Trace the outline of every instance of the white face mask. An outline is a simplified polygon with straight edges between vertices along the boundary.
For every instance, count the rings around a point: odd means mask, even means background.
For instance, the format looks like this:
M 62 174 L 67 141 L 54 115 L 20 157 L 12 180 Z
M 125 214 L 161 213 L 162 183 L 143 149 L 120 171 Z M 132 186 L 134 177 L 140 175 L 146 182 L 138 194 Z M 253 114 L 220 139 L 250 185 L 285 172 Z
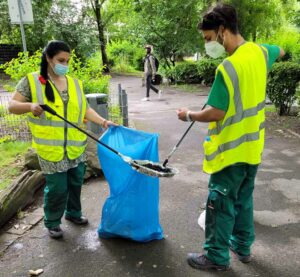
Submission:
M 206 43 L 205 44 L 205 48 L 207 55 L 208 55 L 213 58 L 217 58 L 225 54 L 225 50 L 224 46 L 219 43 L 220 42 L 215 41 L 211 41 Z
M 205 48 L 207 55 L 208 55 L 213 58 L 217 58 L 225 54 L 226 51 L 225 50 L 224 46 L 222 45 L 217 41 L 211 41 L 206 43 L 205 44 Z

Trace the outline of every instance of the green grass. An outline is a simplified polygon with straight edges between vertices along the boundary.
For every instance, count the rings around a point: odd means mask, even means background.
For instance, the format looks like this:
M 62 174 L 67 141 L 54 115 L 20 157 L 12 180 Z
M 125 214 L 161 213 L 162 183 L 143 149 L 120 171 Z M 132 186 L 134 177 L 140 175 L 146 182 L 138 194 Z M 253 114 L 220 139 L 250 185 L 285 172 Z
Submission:
M 113 73 L 124 74 L 131 74 L 129 75 L 136 74 L 140 74 L 141 72 L 135 69 L 130 65 L 126 63 L 119 63 L 114 66 L 113 65 L 112 71 Z
M 205 92 L 207 91 L 202 88 L 204 87 L 198 84 L 176 84 L 174 85 L 167 85 L 163 87 L 165 87 L 174 88 L 180 90 L 184 92 L 195 93 L 205 93 L 205 96 L 207 93 Z
M 14 142 L 10 142 L 0 143 L 0 154 L 1 152 L 0 159 L 0 190 L 2 190 L 8 186 L 20 173 L 22 169 L 23 163 L 23 159 L 24 155 L 30 147 L 30 142 L 22 142 L 16 141 Z
M 17 83 L 14 81 L 10 79 L 1 79 L 0 77 L 0 82 L 4 89 L 9 92 L 13 92 L 15 91 L 15 87 Z
M 265 107 L 265 111 L 268 112 L 276 112 L 276 109 L 274 105 L 269 105 Z

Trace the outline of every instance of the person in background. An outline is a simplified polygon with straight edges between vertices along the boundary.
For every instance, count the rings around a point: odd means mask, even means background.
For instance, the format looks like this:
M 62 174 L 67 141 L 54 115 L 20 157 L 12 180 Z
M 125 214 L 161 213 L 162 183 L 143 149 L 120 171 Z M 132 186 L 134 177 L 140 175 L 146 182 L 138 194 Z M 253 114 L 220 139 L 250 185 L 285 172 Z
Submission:
M 9 112 L 16 114 L 28 113 L 28 121 L 32 135 L 32 145 L 37 153 L 41 169 L 46 179 L 46 185 L 44 191 L 44 222 L 51 238 L 57 239 L 63 237 L 63 232 L 60 227 L 61 219 L 65 213 L 65 219 L 79 225 L 88 225 L 88 219 L 82 215 L 80 198 L 82 185 L 84 180 L 86 155 L 85 150 L 87 143 L 86 135 L 66 123 L 57 117 L 43 111 L 40 104 L 47 104 L 59 114 L 75 124 L 82 125 L 84 119 L 91 121 L 105 128 L 116 124 L 99 116 L 93 109 L 89 107 L 83 92 L 82 82 L 67 75 L 71 51 L 68 45 L 62 41 L 50 41 L 44 50 L 41 58 L 40 73 L 34 72 L 29 74 L 19 81 L 12 99 L 9 104 Z
M 161 99 L 162 94 L 162 90 L 157 89 L 151 82 L 155 82 L 155 77 L 157 70 L 155 62 L 155 58 L 152 52 L 152 46 L 148 45 L 145 46 L 146 51 L 146 55 L 144 59 L 144 76 L 146 84 L 146 97 L 141 100 L 144 101 L 150 101 L 150 89 L 151 89 L 156 93 L 158 94 L 158 98 Z
M 228 270 L 230 262 L 229 249 L 233 251 L 241 262 L 246 263 L 251 262 L 251 246 L 255 239 L 253 213 L 253 194 L 255 179 L 264 147 L 265 117 L 265 106 L 267 74 L 275 60 L 284 55 L 284 51 L 279 47 L 265 44 L 261 45 L 246 41 L 238 31 L 237 14 L 234 7 L 224 4 L 218 4 L 206 13 L 197 27 L 202 31 L 205 42 L 205 48 L 208 55 L 214 58 L 222 57 L 227 51 L 228 57 L 216 68 L 216 77 L 209 94 L 207 103 L 208 107 L 201 111 L 191 111 L 185 108 L 177 109 L 178 119 L 185 121 L 209 122 L 208 134 L 204 142 L 204 155 L 203 168 L 204 172 L 211 174 L 208 186 L 209 192 L 206 206 L 205 239 L 204 246 L 205 254 L 189 253 L 187 260 L 189 265 L 197 269 L 203 269 Z

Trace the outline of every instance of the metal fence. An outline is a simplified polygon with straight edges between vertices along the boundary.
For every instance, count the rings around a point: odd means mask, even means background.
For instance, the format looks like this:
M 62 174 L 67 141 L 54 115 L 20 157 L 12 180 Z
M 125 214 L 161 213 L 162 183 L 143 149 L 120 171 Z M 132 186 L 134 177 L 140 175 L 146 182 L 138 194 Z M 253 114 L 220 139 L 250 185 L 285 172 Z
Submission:
M 6 141 L 12 140 L 31 141 L 31 134 L 27 122 L 27 115 L 20 115 L 10 114 L 8 111 L 8 103 L 11 98 L 11 94 L 1 91 L 0 96 L 0 143 Z M 128 127 L 128 107 L 127 94 L 125 90 L 121 88 L 121 85 L 118 85 L 118 90 L 111 92 L 108 98 L 108 119 Z
M 12 96 L 4 92 L 0 93 L 0 143 L 3 142 L 11 140 L 18 140 L 27 141 L 31 140 L 31 134 L 28 127 L 26 118 L 28 117 L 25 115 L 18 115 L 10 114 L 8 111 L 8 103 L 11 97 Z

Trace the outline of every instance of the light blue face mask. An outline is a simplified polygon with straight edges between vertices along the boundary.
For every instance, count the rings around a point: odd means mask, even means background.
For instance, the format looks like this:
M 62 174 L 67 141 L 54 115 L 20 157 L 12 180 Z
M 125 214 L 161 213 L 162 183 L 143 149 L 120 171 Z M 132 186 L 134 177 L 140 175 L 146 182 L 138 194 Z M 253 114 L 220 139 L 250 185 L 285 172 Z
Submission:
M 54 66 L 53 70 L 56 75 L 65 75 L 67 74 L 69 70 L 69 66 L 66 66 L 62 64 L 58 63 Z

